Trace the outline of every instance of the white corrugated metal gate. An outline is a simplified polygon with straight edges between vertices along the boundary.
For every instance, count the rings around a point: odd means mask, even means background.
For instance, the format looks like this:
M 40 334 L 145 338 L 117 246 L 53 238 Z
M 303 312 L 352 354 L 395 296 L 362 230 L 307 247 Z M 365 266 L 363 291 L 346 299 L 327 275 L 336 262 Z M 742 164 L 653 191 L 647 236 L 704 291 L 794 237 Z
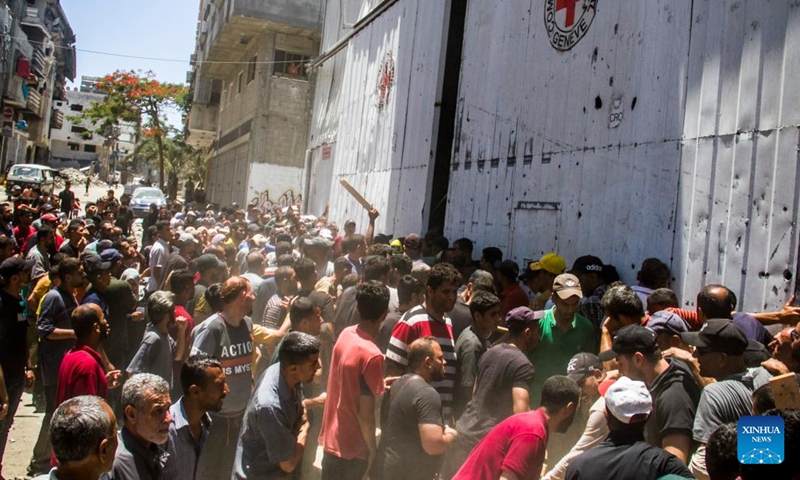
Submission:
M 568 261 L 589 252 L 616 266 L 625 281 L 633 282 L 641 260 L 654 255 L 670 263 L 679 297 L 690 306 L 702 284 L 721 282 L 735 289 L 742 309 L 776 308 L 787 298 L 797 267 L 798 167 L 800 52 L 800 2 L 753 0 L 642 0 L 638 2 L 526 0 L 468 2 L 445 233 L 451 239 L 466 235 L 480 247 L 496 245 L 518 261 L 557 249 Z M 547 34 L 548 8 L 556 25 L 573 24 L 573 34 Z M 585 34 L 569 51 L 557 50 L 575 42 L 578 32 Z
M 430 189 L 431 173 L 429 166 L 436 143 L 435 133 L 438 121 L 436 105 L 440 97 L 444 35 L 449 1 L 403 0 L 395 3 L 350 39 L 347 47 L 324 63 L 318 71 L 311 141 L 312 154 L 308 206 L 316 214 L 329 198 L 332 220 L 342 222 L 347 218 L 354 218 L 361 226 L 367 223 L 366 211 L 339 185 L 339 178 L 345 178 L 382 212 L 375 231 L 402 234 L 423 230 L 427 195 Z M 340 5 L 333 5 L 333 10 L 326 12 L 326 29 L 323 40 L 323 51 L 338 39 L 329 34 L 345 16 L 339 9 Z M 352 9 L 358 2 L 346 1 L 344 5 Z

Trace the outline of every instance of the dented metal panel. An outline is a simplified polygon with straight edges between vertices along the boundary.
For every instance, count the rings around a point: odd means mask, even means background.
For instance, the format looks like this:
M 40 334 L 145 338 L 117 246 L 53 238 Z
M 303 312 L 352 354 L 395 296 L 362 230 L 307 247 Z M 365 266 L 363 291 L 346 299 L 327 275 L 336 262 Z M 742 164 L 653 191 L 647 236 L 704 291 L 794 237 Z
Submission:
M 616 265 L 627 280 L 633 279 L 640 260 L 652 255 L 670 259 L 674 210 L 677 193 L 688 37 L 675 34 L 690 23 L 691 1 L 597 2 L 596 14 L 587 32 L 568 52 L 552 47 L 543 19 L 549 3 L 514 0 L 502 2 L 470 2 L 467 14 L 456 133 L 454 141 L 446 232 L 453 239 L 463 235 L 476 240 L 480 247 L 497 245 L 515 259 L 535 258 L 555 248 L 570 261 L 589 251 Z M 518 207 L 537 204 L 559 204 L 559 210 L 535 212 Z M 666 45 L 684 55 L 663 54 Z M 673 185 L 665 194 L 662 185 Z
M 319 68 L 311 142 L 313 153 L 310 175 L 313 183 L 326 182 L 328 187 L 312 186 L 308 204 L 317 207 L 330 199 L 331 220 L 341 222 L 351 217 L 363 226 L 367 221 L 366 211 L 339 185 L 339 178 L 344 177 L 381 211 L 375 230 L 401 235 L 422 229 L 431 178 L 431 152 L 435 150 L 437 122 L 436 109 L 439 101 L 447 14 L 450 5 L 448 1 L 403 0 L 395 3 L 352 38 L 346 48 L 324 63 Z M 332 146 L 328 165 L 321 163 L 319 151 L 327 144 Z M 336 9 L 326 12 L 326 26 L 330 25 L 339 14 Z M 349 9 L 354 2 L 344 2 Z
M 800 172 L 798 168 L 799 115 L 800 99 L 795 87 L 800 80 L 800 6 L 797 2 L 775 1 L 702 1 L 694 4 L 681 182 L 681 193 L 678 208 L 683 234 L 676 236 L 674 255 L 681 296 L 692 304 L 699 284 L 722 283 L 732 288 L 739 296 L 739 308 L 754 310 L 780 308 L 795 287 L 798 247 L 797 219 Z
M 473 238 L 479 248 L 495 244 L 514 259 L 535 258 L 555 248 L 569 262 L 589 252 L 616 266 L 623 279 L 632 284 L 642 259 L 655 255 L 671 265 L 675 290 L 687 306 L 693 306 L 696 294 L 704 284 L 722 282 L 738 293 L 740 309 L 779 308 L 794 287 L 798 257 L 800 93 L 794 86 L 800 81 L 800 2 L 749 0 L 645 0 L 638 2 L 588 2 L 597 9 L 588 31 L 565 51 L 554 48 L 545 23 L 548 8 L 556 9 L 556 21 L 565 22 L 572 2 L 510 0 L 499 2 L 470 2 L 468 7 L 448 202 L 446 236 Z M 519 207 L 558 204 L 558 211 Z

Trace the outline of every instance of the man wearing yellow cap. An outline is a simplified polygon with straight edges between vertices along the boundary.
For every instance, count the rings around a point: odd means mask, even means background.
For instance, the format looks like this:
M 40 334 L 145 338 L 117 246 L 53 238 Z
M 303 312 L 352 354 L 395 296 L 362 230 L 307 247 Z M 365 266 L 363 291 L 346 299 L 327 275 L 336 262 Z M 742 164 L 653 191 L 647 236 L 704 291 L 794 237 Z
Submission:
M 544 255 L 540 260 L 529 263 L 520 278 L 527 287 L 536 295 L 530 304 L 530 308 L 535 311 L 548 308 L 547 302 L 552 297 L 552 289 L 553 283 L 556 277 L 564 272 L 566 268 L 566 264 L 563 258 L 555 253 L 551 252 Z

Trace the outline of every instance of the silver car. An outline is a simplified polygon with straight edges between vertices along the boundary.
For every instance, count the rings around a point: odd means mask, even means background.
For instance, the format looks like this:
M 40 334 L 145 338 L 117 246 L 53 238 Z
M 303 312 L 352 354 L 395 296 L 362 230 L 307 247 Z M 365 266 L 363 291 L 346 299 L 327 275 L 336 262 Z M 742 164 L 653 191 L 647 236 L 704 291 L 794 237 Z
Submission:
M 134 192 L 131 199 L 131 207 L 135 216 L 138 217 L 144 217 L 147 213 L 151 204 L 155 204 L 158 208 L 166 204 L 166 199 L 163 193 L 159 188 L 153 187 L 139 187 Z

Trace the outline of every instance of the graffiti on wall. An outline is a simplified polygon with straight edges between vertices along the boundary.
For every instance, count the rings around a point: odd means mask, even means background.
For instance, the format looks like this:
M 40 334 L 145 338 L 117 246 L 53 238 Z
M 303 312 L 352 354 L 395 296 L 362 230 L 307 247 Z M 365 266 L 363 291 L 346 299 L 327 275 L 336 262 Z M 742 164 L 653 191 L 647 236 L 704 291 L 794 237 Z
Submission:
M 282 208 L 292 206 L 296 206 L 300 207 L 302 204 L 302 194 L 295 193 L 293 189 L 288 189 L 276 198 L 271 198 L 269 190 L 265 190 L 261 193 L 257 192 L 255 196 L 250 202 L 249 204 L 258 208 L 266 212 L 272 211 L 275 206 Z

